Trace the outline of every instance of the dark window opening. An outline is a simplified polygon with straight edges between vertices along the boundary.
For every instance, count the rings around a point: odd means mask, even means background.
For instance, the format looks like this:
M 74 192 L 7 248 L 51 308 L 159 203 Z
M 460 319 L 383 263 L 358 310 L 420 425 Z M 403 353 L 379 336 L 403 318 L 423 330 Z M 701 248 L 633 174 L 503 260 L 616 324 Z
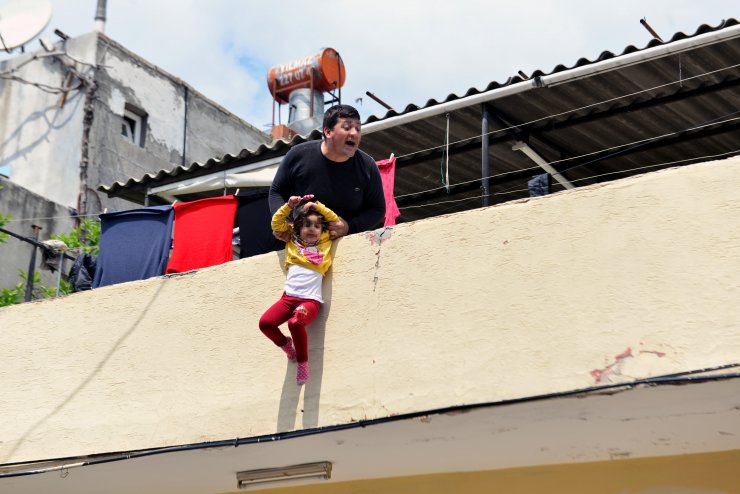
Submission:
M 144 147 L 146 136 L 146 130 L 147 116 L 146 112 L 127 103 L 124 109 L 124 113 L 122 117 L 121 134 L 128 141 L 140 147 Z

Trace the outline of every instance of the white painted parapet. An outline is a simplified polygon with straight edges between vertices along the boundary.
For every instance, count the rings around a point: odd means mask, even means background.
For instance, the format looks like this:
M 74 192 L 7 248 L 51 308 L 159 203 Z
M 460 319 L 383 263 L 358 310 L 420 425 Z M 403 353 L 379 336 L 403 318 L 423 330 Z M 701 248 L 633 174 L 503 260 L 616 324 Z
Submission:
M 295 386 L 295 366 L 257 330 L 257 322 L 263 311 L 279 297 L 283 283 L 282 254 L 272 253 L 183 275 L 111 286 L 54 300 L 0 309 L 0 464 L 248 437 L 288 430 L 318 427 L 411 412 L 531 396 L 732 363 L 740 360 L 739 301 L 740 297 L 740 193 L 735 180 L 740 158 L 657 172 L 606 184 L 397 226 L 380 233 L 354 235 L 336 242 L 335 265 L 325 281 L 326 305 L 310 329 L 311 380 L 303 389 Z

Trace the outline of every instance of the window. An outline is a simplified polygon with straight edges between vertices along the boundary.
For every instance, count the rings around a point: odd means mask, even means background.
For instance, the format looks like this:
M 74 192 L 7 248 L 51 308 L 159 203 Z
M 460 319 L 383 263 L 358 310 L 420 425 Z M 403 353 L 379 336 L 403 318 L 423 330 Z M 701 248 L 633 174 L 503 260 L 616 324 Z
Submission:
M 121 135 L 130 142 L 140 147 L 144 147 L 146 132 L 146 126 L 147 116 L 144 111 L 127 103 L 124 109 L 124 113 L 122 118 Z

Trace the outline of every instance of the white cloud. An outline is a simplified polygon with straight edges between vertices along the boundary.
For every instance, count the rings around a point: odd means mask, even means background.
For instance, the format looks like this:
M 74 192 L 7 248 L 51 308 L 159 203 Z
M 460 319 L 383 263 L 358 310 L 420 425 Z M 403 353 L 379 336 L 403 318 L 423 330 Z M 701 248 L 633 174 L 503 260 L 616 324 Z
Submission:
M 369 2 L 283 0 L 279 3 L 251 0 L 108 0 L 107 34 L 131 50 L 188 83 L 213 100 L 260 128 L 271 120 L 272 105 L 265 81 L 267 68 L 316 53 L 323 47 L 333 47 L 343 56 L 349 77 L 342 93 L 344 102 L 352 104 L 357 97 L 363 97 L 362 116 L 385 114 L 385 110 L 364 94 L 368 89 L 401 111 L 409 102 L 422 106 L 430 99 L 444 100 L 451 92 L 462 96 L 471 86 L 483 90 L 491 81 L 504 82 L 520 69 L 530 75 L 537 68 L 549 73 L 558 64 L 573 66 L 579 58 L 596 59 L 602 51 L 621 52 L 627 45 L 645 46 L 651 38 L 638 21 L 643 17 L 667 40 L 678 30 L 691 34 L 703 23 L 714 25 L 729 17 L 739 17 L 736 0 L 716 0 L 700 2 L 693 0 L 626 0 L 609 3 L 580 0 L 539 1 L 429 0 L 376 0 Z M 57 27 L 75 37 L 93 29 L 96 0 L 52 0 L 54 15 L 47 34 Z

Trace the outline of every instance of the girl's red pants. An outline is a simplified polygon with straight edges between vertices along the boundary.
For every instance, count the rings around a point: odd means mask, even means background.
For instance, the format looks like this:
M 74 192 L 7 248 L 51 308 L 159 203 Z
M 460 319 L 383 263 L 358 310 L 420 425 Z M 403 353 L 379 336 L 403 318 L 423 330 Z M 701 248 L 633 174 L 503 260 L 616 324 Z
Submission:
M 280 347 L 286 344 L 287 340 L 284 334 L 280 331 L 279 326 L 287 321 L 289 330 L 296 350 L 296 361 L 305 363 L 308 359 L 308 346 L 306 326 L 315 319 L 321 306 L 319 301 L 290 296 L 283 293 L 282 297 L 263 314 L 259 321 L 259 328 L 274 344 Z

